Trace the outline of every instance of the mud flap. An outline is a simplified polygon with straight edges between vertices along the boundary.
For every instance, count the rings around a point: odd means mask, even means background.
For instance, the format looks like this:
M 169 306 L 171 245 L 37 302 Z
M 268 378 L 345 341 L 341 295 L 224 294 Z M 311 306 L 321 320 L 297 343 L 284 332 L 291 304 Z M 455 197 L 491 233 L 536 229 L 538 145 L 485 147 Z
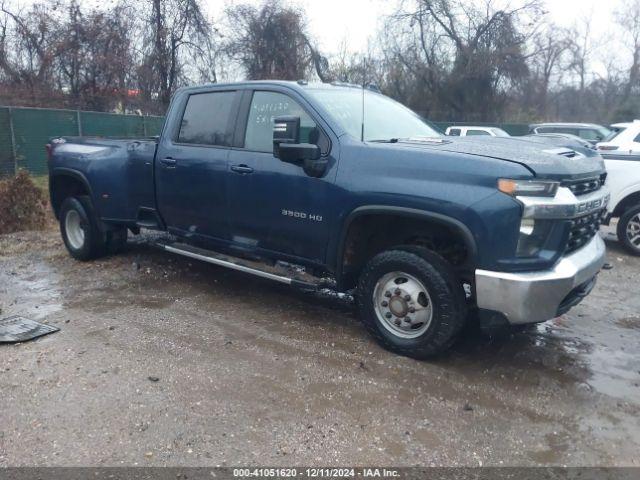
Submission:
M 11 316 L 0 320 L 0 343 L 9 343 L 24 342 L 54 332 L 59 331 L 59 328 L 44 324 L 19 316 Z

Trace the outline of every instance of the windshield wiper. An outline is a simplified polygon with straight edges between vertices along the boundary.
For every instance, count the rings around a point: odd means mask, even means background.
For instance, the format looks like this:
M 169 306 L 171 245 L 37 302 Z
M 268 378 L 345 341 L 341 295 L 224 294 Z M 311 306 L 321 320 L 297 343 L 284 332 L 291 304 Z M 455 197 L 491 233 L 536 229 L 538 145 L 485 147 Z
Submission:
M 369 142 L 380 143 L 396 143 L 401 139 L 397 138 L 392 138 L 388 139 L 380 139 L 368 140 Z

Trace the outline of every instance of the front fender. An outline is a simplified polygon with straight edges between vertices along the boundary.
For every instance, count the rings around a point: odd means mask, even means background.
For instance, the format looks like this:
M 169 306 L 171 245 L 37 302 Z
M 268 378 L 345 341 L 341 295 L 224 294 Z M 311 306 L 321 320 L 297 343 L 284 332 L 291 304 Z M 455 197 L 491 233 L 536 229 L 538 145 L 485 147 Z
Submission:
M 335 276 L 338 283 L 338 288 L 341 288 L 343 273 L 343 260 L 348 233 L 351 225 L 358 218 L 369 215 L 392 215 L 397 217 L 422 219 L 441 224 L 450 228 L 460 234 L 469 253 L 469 263 L 475 264 L 477 255 L 477 246 L 473 235 L 470 230 L 464 223 L 459 220 L 449 216 L 433 212 L 411 208 L 386 205 L 365 205 L 356 208 L 349 213 L 343 222 L 340 233 L 337 237 L 337 244 L 330 248 L 333 253 L 331 258 L 329 264 L 334 266 Z

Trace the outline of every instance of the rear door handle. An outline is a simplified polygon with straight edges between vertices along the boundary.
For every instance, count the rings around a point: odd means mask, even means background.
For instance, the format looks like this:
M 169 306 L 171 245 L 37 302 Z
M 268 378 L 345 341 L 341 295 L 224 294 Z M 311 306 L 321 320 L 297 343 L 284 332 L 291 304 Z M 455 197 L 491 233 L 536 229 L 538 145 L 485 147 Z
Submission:
M 174 159 L 170 157 L 165 157 L 167 158 L 162 158 L 160 161 L 161 164 L 168 168 L 175 168 L 177 161 Z
M 242 164 L 238 165 L 233 165 L 230 167 L 232 171 L 242 174 L 248 174 L 253 173 L 254 169 L 246 165 Z

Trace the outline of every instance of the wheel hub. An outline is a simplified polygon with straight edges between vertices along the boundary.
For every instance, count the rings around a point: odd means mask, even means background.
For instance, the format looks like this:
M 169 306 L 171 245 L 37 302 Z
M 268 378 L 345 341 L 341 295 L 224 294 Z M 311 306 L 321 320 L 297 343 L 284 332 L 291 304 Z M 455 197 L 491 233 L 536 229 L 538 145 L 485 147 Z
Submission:
M 389 303 L 389 308 L 392 314 L 398 317 L 403 317 L 407 315 L 409 307 L 406 301 L 398 296 L 394 296 Z
M 69 210 L 66 215 L 65 220 L 65 228 L 67 240 L 73 249 L 80 249 L 84 244 L 85 238 L 85 234 L 82 221 L 79 213 L 75 210 Z
M 425 285 L 416 278 L 403 272 L 392 272 L 385 275 L 377 282 L 373 296 L 375 310 L 380 323 L 393 334 L 403 338 L 414 338 L 423 334 L 428 328 L 432 320 L 433 312 L 430 296 Z

